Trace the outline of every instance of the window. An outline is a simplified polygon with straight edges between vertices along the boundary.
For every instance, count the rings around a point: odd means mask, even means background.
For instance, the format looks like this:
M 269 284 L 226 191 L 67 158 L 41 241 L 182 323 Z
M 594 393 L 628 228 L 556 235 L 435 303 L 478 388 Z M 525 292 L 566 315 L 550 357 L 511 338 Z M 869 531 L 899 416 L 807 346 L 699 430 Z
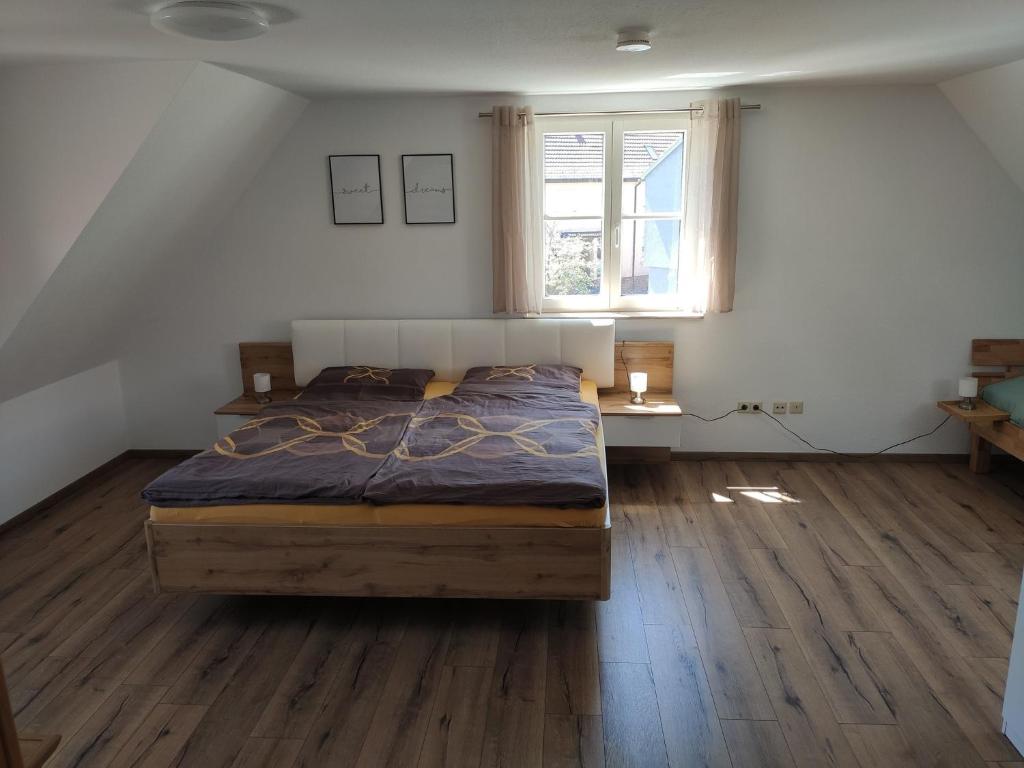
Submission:
M 543 216 L 542 277 L 545 311 L 662 310 L 689 309 L 684 299 L 691 272 L 681 267 L 686 147 L 686 120 L 675 117 L 620 121 L 592 118 L 552 118 L 539 122 L 542 141 Z

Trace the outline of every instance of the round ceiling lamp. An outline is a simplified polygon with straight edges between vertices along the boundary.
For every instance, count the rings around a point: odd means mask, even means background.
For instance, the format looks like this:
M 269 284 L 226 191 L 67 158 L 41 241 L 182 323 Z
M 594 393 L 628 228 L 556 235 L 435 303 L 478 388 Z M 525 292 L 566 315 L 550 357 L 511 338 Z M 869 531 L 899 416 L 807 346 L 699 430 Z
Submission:
M 241 3 L 210 0 L 184 0 L 154 11 L 150 17 L 152 26 L 163 32 L 193 38 L 216 41 L 236 41 L 257 37 L 269 31 L 270 24 L 265 15 L 256 9 Z
M 615 50 L 622 52 L 637 53 L 650 50 L 652 46 L 649 32 L 638 30 L 630 30 L 619 33 Z

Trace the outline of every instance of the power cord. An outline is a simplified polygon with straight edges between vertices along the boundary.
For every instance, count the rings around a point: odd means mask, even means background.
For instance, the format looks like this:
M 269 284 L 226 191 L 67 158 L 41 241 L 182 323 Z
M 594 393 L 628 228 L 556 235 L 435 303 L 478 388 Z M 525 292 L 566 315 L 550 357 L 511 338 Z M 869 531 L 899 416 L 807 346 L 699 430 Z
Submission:
M 950 420 L 951 415 L 947 415 L 942 421 L 929 431 L 896 443 L 874 452 L 854 454 L 815 445 L 793 430 L 772 414 L 762 409 L 758 409 L 756 413 L 766 416 L 788 433 L 813 450 L 850 458 L 862 458 L 880 455 L 896 448 L 926 437 L 933 435 Z M 682 412 L 683 416 L 696 418 L 706 423 L 711 423 L 724 419 L 733 414 L 741 412 L 737 407 L 715 417 L 707 417 L 691 412 Z M 630 371 L 622 349 L 625 345 L 625 341 L 620 349 L 620 358 L 628 380 Z
M 695 413 L 683 412 L 682 415 L 696 418 L 702 421 L 709 423 L 715 422 L 725 418 L 735 413 L 741 412 L 738 409 L 733 409 L 717 417 L 705 417 Z
M 874 452 L 868 453 L 853 454 L 817 446 L 813 444 L 787 426 L 773 415 L 763 410 L 758 412 L 769 418 L 803 443 L 814 450 L 850 458 L 861 458 L 880 455 L 893 449 L 917 440 L 930 436 L 935 433 L 950 420 L 951 415 L 947 415 L 939 424 L 929 431 L 896 443 Z

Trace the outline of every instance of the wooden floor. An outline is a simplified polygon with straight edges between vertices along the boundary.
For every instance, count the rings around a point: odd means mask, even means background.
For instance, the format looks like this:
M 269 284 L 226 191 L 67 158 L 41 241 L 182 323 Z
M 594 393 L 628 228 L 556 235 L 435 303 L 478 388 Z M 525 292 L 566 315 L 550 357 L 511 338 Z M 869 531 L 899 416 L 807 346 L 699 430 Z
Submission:
M 614 549 L 612 600 L 602 604 L 153 596 L 146 570 L 139 489 L 170 463 L 137 459 L 0 539 L 0 645 L 19 725 L 65 737 L 51 766 L 547 766 L 981 766 L 1022 760 L 999 732 L 1001 699 L 1024 555 L 1024 485 L 1016 475 L 971 476 L 963 465 L 686 462 L 643 468 L 613 468 Z

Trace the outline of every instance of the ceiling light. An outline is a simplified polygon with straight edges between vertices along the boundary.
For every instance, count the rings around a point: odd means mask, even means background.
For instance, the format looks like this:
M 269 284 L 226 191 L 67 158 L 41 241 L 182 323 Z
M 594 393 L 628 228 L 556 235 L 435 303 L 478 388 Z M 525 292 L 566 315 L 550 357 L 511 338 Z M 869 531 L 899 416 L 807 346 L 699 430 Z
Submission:
M 184 0 L 154 11 L 150 17 L 152 26 L 165 33 L 206 40 L 227 41 L 250 39 L 261 35 L 269 30 L 269 22 L 263 13 L 242 3 L 208 0 Z
M 736 71 L 729 71 L 727 72 L 701 72 L 683 73 L 667 76 L 668 79 L 681 78 L 717 78 L 733 76 L 743 74 L 742 72 Z
M 649 33 L 650 32 L 635 30 L 620 33 L 616 45 L 616 50 L 620 52 L 628 52 L 633 53 L 646 51 L 652 49 Z

